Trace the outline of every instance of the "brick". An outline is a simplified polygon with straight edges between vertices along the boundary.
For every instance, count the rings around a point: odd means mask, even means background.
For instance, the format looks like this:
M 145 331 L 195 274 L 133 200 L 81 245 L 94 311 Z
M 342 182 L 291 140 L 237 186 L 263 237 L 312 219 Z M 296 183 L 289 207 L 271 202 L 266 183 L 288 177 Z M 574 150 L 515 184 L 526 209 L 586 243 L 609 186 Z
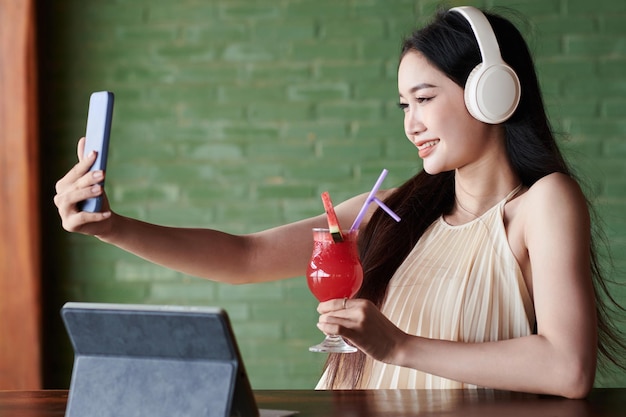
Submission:
M 185 98 L 193 94 L 187 90 L 193 88 L 198 93 L 198 85 L 202 83 L 202 92 L 215 92 L 219 91 L 219 86 L 224 83 L 233 83 L 247 78 L 246 69 L 239 63 L 235 63 L 219 61 L 213 62 L 203 62 L 199 63 L 185 62 L 185 64 L 179 66 L 176 72 L 171 75 L 171 82 L 174 84 L 170 88 L 175 91 L 181 91 L 180 88 L 185 92 Z M 169 91 L 165 88 L 159 88 L 159 91 Z M 180 85 L 186 83 L 192 84 L 190 86 Z
M 572 157 L 576 158 L 577 163 L 580 163 L 582 158 L 596 158 L 602 156 L 603 143 L 593 139 L 583 140 L 578 139 L 559 143 L 561 150 L 566 154 Z M 594 165 L 598 161 L 594 159 Z
M 573 14 L 592 14 L 601 12 L 607 14 L 622 12 L 626 12 L 626 5 L 624 2 L 613 0 L 607 1 L 603 1 L 601 7 L 597 7 L 600 5 L 596 2 L 590 2 L 583 0 L 568 0 L 567 5 L 568 13 Z
M 554 118 L 558 120 L 563 118 L 582 117 L 597 117 L 601 115 L 601 104 L 599 100 L 588 100 L 584 102 L 577 99 L 559 99 L 545 100 L 546 111 Z
M 343 61 L 356 59 L 357 51 L 356 41 L 346 40 L 347 41 L 335 40 L 329 40 L 325 42 L 303 40 L 305 41 L 294 41 L 291 47 L 291 51 L 285 58 L 298 62 L 303 61 L 309 62 L 313 60 L 339 60 Z
M 395 74 L 397 74 L 397 66 L 399 62 L 403 37 L 401 36 L 397 36 L 390 40 L 378 40 L 358 41 L 357 46 L 357 59 L 367 61 L 380 62 L 385 66 L 384 75 L 388 78 L 395 78 Z M 394 66 L 393 71 L 389 71 L 388 66 Z M 398 33 L 404 33 L 409 31 L 398 31 Z
M 574 135 L 581 135 L 587 137 L 593 137 L 597 138 L 602 137 L 623 137 L 626 133 L 626 121 L 620 120 L 616 121 L 589 119 L 585 120 L 577 119 L 571 122 L 570 133 Z
M 606 77 L 611 77 L 613 82 L 617 82 L 623 85 L 624 83 L 623 79 L 624 69 L 626 66 L 626 59 L 622 57 L 612 57 L 612 58 L 600 60 L 598 64 L 599 71 L 599 75 L 606 81 Z
M 626 30 L 624 23 L 624 19 L 623 15 L 618 14 L 614 15 L 608 14 L 601 17 L 601 32 L 608 34 L 623 35 Z
M 209 103 L 190 103 L 181 105 L 178 113 L 181 119 L 194 121 L 202 119 L 209 120 L 214 120 L 222 122 L 228 120 L 239 121 L 246 117 L 248 113 L 247 109 L 240 103 L 207 102 Z
M 81 293 L 79 299 L 87 301 L 92 300 L 104 303 L 117 303 L 132 304 L 143 303 L 143 301 L 149 293 L 147 284 L 139 284 L 135 283 L 129 284 L 125 284 L 122 286 L 110 284 L 111 283 L 105 284 L 94 283 L 81 288 Z
M 303 140 L 302 142 L 288 143 L 278 143 L 275 141 L 260 141 L 256 143 L 252 143 L 247 146 L 246 151 L 250 158 L 254 158 L 256 160 L 273 160 L 277 162 L 283 161 L 287 158 L 294 159 L 298 159 L 307 158 L 313 156 L 314 152 L 313 146 L 310 142 Z
M 114 25 L 135 23 L 136 24 L 142 22 L 144 6 L 136 3 L 127 3 L 123 5 L 105 2 L 90 2 L 79 8 L 64 8 L 62 11 L 69 14 L 68 16 L 70 21 L 75 21 L 77 25 L 92 26 L 95 21 L 104 27 L 110 28 Z
M 376 159 L 380 158 L 382 147 L 379 142 L 365 143 L 362 141 L 358 141 L 326 142 L 321 141 L 322 150 L 322 154 L 325 159 L 340 160 L 349 160 L 355 157 L 361 160 Z
M 142 282 L 169 281 L 178 280 L 180 276 L 178 272 L 140 260 L 136 260 L 135 262 L 127 261 L 120 261 L 115 264 L 115 275 L 117 281 L 124 282 Z
M 340 138 L 347 137 L 349 132 L 348 124 L 343 121 L 325 121 L 323 124 L 318 122 L 301 122 L 289 123 L 285 128 L 281 136 L 294 140 L 304 140 L 312 142 L 320 138 Z
M 357 80 L 353 81 L 353 96 L 355 99 L 378 100 L 390 100 L 397 111 L 398 96 L 397 79 L 381 78 L 374 80 L 376 81 L 368 80 Z
M 288 48 L 286 44 L 280 43 L 264 43 L 253 41 L 246 41 L 248 42 L 237 43 L 233 43 L 226 46 L 220 56 L 221 59 L 226 61 L 249 62 L 260 61 L 265 62 L 284 58 L 288 52 Z
M 283 320 L 285 317 L 285 310 L 292 311 L 289 318 L 289 323 L 293 323 L 293 327 L 302 327 L 301 324 L 309 322 L 315 330 L 307 333 L 310 335 L 319 332 L 315 326 L 319 315 L 316 311 L 317 302 L 311 295 L 311 302 L 307 303 L 303 303 L 299 300 L 281 302 L 280 304 L 263 302 L 264 303 L 256 303 L 251 306 L 251 320 L 265 320 L 269 321 L 278 320 Z
M 268 163 L 255 161 L 254 165 L 243 163 L 228 165 L 220 165 L 220 172 L 222 181 L 228 181 L 228 183 L 243 184 L 247 183 L 250 178 L 262 179 L 264 180 L 269 177 L 281 177 L 283 173 L 283 168 L 281 165 L 277 165 L 275 161 L 271 161 Z
M 607 179 L 604 184 L 603 195 L 610 198 L 613 198 L 626 195 L 626 180 L 618 179 Z M 624 226 L 619 227 L 619 235 L 626 235 L 626 224 L 622 225 Z M 618 228 L 615 224 L 612 229 L 614 234 Z
M 377 102 L 333 102 L 323 103 L 318 106 L 318 114 L 320 118 L 325 119 L 358 120 L 369 121 L 381 119 L 383 112 L 382 105 Z
M 275 19 L 284 15 L 282 8 L 278 3 L 269 2 L 265 3 L 235 2 L 229 2 L 227 3 L 223 3 L 219 6 L 220 16 L 223 19 L 229 20 L 248 19 L 259 19 L 263 20 L 270 19 Z
M 191 227 L 201 227 L 215 223 L 216 219 L 213 201 L 205 202 L 204 206 L 200 203 L 196 203 L 192 200 L 188 204 L 184 205 L 179 203 L 174 205 L 152 204 L 145 209 L 145 214 L 142 215 L 142 219 L 148 222 L 170 226 Z M 185 214 L 181 216 L 183 209 Z
M 253 227 L 259 231 L 265 225 L 273 224 L 274 226 L 280 224 L 282 221 L 281 211 L 279 202 L 275 200 L 264 202 L 259 201 L 255 202 L 240 201 L 234 202 L 223 202 L 216 209 L 216 217 L 218 226 L 221 222 L 231 222 L 236 221 L 236 225 L 242 227 L 242 230 L 249 230 Z M 224 227 L 219 226 L 221 230 Z
M 275 81 L 289 82 L 298 81 L 305 81 L 311 79 L 313 74 L 312 65 L 309 63 L 273 62 L 269 63 L 256 62 L 247 64 L 247 76 L 251 79 L 261 79 L 266 82 Z
M 540 41 L 532 42 L 528 45 L 533 59 L 550 58 L 564 54 L 563 47 L 563 39 L 559 36 L 542 35 Z
M 293 177 L 302 178 L 306 178 L 314 183 L 318 183 L 321 181 L 329 181 L 336 180 L 340 178 L 348 178 L 352 176 L 353 170 L 350 164 L 341 163 L 337 163 L 337 161 L 329 161 L 325 159 L 317 161 L 304 161 L 297 165 L 285 167 L 285 176 L 289 178 Z
M 352 14 L 358 17 L 381 18 L 385 18 L 386 21 L 389 18 L 398 18 L 407 15 L 412 16 L 417 2 L 414 0 L 396 0 L 392 2 L 368 1 L 364 1 L 354 2 Z
M 315 216 L 321 214 L 320 208 L 316 206 L 317 200 L 313 201 L 313 199 L 301 199 L 299 200 L 288 200 L 283 203 L 284 217 L 285 222 L 292 222 Z
M 267 301 L 272 300 L 279 300 L 282 296 L 282 290 L 280 286 L 280 282 L 268 282 L 270 283 L 257 284 L 231 285 L 223 284 L 218 286 L 217 291 L 218 300 L 231 301 L 248 301 L 253 302 L 256 300 L 263 300 Z
M 175 28 L 182 33 L 181 38 L 184 42 L 204 44 L 205 43 L 213 43 L 217 40 L 221 41 L 225 39 L 231 42 L 243 41 L 250 38 L 251 34 L 251 28 L 247 25 L 243 25 L 237 22 L 218 20 L 212 20 L 210 24 L 203 22 L 199 22 L 196 24 L 187 24 L 180 28 L 176 24 Z
M 606 56 L 614 56 L 618 57 L 623 56 L 626 52 L 626 39 L 609 36 L 584 36 L 585 37 L 578 35 L 566 37 L 566 52 L 571 55 L 582 56 L 597 56 L 601 57 Z
M 180 149 L 183 155 L 191 159 L 209 161 L 239 159 L 244 154 L 243 146 L 232 141 L 226 143 L 196 144 L 191 143 L 185 146 Z
M 258 123 L 247 123 L 249 124 L 240 123 L 238 124 L 229 125 L 224 128 L 224 135 L 230 144 L 236 140 L 245 141 L 257 141 L 261 140 L 274 139 L 280 136 L 280 129 L 276 124 L 266 125 Z
M 605 117 L 612 119 L 620 119 L 626 117 L 626 100 L 614 99 L 606 99 L 602 104 L 603 112 L 602 112 Z
M 291 185 L 261 185 L 257 187 L 257 194 L 259 199 L 288 199 L 312 197 L 315 193 L 316 189 L 312 186 L 307 187 L 297 184 Z
M 418 20 L 420 26 L 427 23 L 436 12 L 441 6 L 441 2 L 434 0 L 427 0 L 419 2 L 416 6 L 416 13 Z M 476 7 L 482 7 L 485 5 L 483 3 L 475 2 L 470 3 L 463 3 L 465 4 L 472 5 Z
M 385 22 L 379 18 L 373 19 L 355 19 L 351 18 L 347 19 L 325 18 L 320 23 L 320 38 L 337 39 L 353 38 L 366 39 L 372 38 L 377 39 L 385 37 Z
M 512 7 L 515 11 L 520 13 L 527 18 L 534 18 L 536 16 L 552 15 L 560 12 L 561 8 L 561 4 L 560 0 L 530 1 L 516 1 L 514 5 L 508 2 L 500 0 L 502 1 L 497 2 L 505 7 Z M 506 10 L 501 13 L 510 18 L 515 22 L 516 19 L 515 14 L 509 15 Z
M 250 188 L 248 184 L 240 184 L 238 183 L 225 185 L 210 183 L 202 183 L 199 185 L 186 186 L 183 193 L 188 200 L 192 203 L 200 203 L 205 202 L 207 203 L 225 201 L 241 201 L 247 198 L 250 194 Z
M 626 139 L 622 136 L 621 138 L 611 139 L 605 139 L 603 142 L 603 148 L 605 155 L 609 156 L 612 158 L 626 158 Z M 612 160 L 616 163 L 618 161 Z M 623 170 L 626 171 L 626 168 Z
M 157 60 L 161 60 L 165 62 L 182 60 L 190 62 L 210 62 L 216 60 L 220 55 L 222 53 L 220 48 L 216 45 L 202 44 L 183 44 L 173 43 L 171 44 L 157 45 L 154 49 L 153 54 Z
M 245 322 L 237 323 L 237 330 L 235 333 L 239 332 L 247 338 L 250 339 L 272 339 L 276 343 L 282 336 L 282 327 L 279 320 L 275 321 L 265 321 Z
M 317 25 L 314 19 L 308 17 L 304 18 L 301 17 L 287 20 L 283 19 L 270 20 L 266 19 L 255 21 L 252 26 L 251 33 L 251 38 L 263 42 L 277 42 L 311 40 L 317 37 Z
M 626 80 L 613 79 L 609 78 L 606 78 L 601 81 L 599 80 L 590 80 L 586 83 L 574 82 L 574 80 L 568 80 L 563 82 L 563 87 L 564 95 L 574 97 L 587 97 L 591 94 L 601 96 L 606 99 L 611 98 L 621 98 L 626 92 Z
M 113 188 L 112 193 L 107 194 L 113 203 L 120 201 L 122 201 L 139 203 L 154 200 L 152 201 L 169 201 L 173 202 L 178 200 L 180 196 L 180 186 L 176 184 L 153 184 L 149 185 L 143 184 L 123 184 L 116 184 Z
M 179 30 L 174 26 L 157 26 L 135 25 L 117 27 L 115 34 L 115 40 L 123 41 L 127 46 L 129 42 L 132 43 L 142 44 L 146 42 L 161 42 L 166 43 L 175 41 L 177 39 Z
M 546 35 L 553 35 L 562 36 L 567 33 L 567 36 L 574 34 L 581 35 L 594 35 L 598 30 L 598 25 L 596 19 L 592 16 L 564 16 L 560 15 L 549 15 L 544 17 L 532 18 L 533 25 L 537 34 L 537 38 L 541 40 L 539 43 L 543 42 Z
M 312 105 L 308 103 L 286 103 L 276 103 L 269 105 L 266 103 L 251 104 L 247 109 L 246 116 L 252 122 L 265 120 L 280 121 L 304 121 L 313 119 L 314 114 Z
M 220 94 L 220 100 L 224 102 L 228 102 L 247 103 L 253 101 L 266 102 L 283 101 L 287 98 L 286 93 L 286 88 L 281 85 L 261 86 L 247 84 L 249 85 L 224 85 L 219 88 Z
M 186 305 L 190 304 L 193 305 L 215 298 L 215 287 L 212 282 L 203 281 L 199 279 L 187 280 L 183 283 L 160 283 L 151 285 L 148 297 L 153 303 Z
M 580 77 L 595 78 L 595 64 L 590 60 L 577 57 L 556 57 L 551 59 L 538 59 L 537 62 L 538 71 L 540 72 L 542 77 L 549 77 L 556 78 L 560 77 L 561 79 L 576 78 L 577 81 L 580 81 Z
M 362 81 L 366 80 L 370 82 L 382 78 L 384 74 L 384 67 L 378 62 L 372 63 L 348 63 L 319 65 L 317 75 L 326 79 L 337 80 L 348 80 L 351 82 Z
M 288 98 L 293 101 L 308 100 L 306 101 L 318 100 L 344 99 L 349 97 L 350 93 L 350 86 L 345 82 L 340 82 L 330 83 L 311 83 L 288 86 Z
M 204 22 L 217 20 L 219 11 L 217 7 L 217 3 L 211 2 L 196 3 L 191 7 L 187 6 L 183 7 L 176 7 L 175 12 L 172 8 L 171 3 L 163 2 L 150 2 L 146 8 L 144 20 L 148 23 L 153 24 L 173 23 L 180 24 Z
M 306 1 L 291 1 L 287 2 L 284 16 L 287 20 L 294 17 L 298 18 L 304 16 L 315 18 L 327 18 L 331 16 L 335 18 L 340 18 L 349 16 L 351 14 L 353 7 L 350 2 L 318 1 Z

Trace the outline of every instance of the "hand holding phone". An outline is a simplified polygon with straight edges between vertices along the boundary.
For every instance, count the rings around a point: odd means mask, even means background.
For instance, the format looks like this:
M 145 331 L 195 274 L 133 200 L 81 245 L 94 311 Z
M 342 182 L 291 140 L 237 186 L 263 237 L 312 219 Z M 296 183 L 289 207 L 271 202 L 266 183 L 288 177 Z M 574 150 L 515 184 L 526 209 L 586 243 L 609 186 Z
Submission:
M 93 165 L 91 166 L 90 171 L 101 170 L 106 170 L 109 143 L 113 109 L 114 96 L 112 92 L 104 91 L 92 93 L 90 97 L 86 131 L 86 137 L 84 155 L 86 156 L 92 151 L 97 151 L 97 157 Z M 83 201 L 79 203 L 79 209 L 83 211 L 92 212 L 97 212 L 101 211 L 103 196 L 97 196 Z M 99 184 L 104 186 L 104 180 Z

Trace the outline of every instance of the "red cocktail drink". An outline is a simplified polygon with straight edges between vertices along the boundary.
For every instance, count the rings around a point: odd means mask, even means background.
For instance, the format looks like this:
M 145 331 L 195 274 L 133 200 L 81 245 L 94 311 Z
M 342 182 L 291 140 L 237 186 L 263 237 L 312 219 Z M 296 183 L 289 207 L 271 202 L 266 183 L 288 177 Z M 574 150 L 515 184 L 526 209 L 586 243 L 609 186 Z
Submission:
M 328 229 L 313 229 L 314 245 L 309 265 L 307 269 L 307 282 L 311 292 L 321 302 L 341 298 L 350 298 L 355 295 L 362 283 L 363 273 L 357 249 L 357 237 L 358 231 L 344 233 L 342 242 L 334 242 L 333 238 Z M 338 336 L 327 336 L 326 340 L 321 344 L 309 349 L 318 352 L 352 352 L 357 350 L 353 347 L 348 345 Z M 329 342 L 333 346 L 328 346 Z
M 309 288 L 315 297 L 321 302 L 339 298 L 350 298 L 357 292 L 362 283 L 363 273 L 356 245 L 356 233 L 345 233 L 343 242 L 335 243 L 327 229 L 314 229 L 314 248 L 307 271 L 307 280 Z

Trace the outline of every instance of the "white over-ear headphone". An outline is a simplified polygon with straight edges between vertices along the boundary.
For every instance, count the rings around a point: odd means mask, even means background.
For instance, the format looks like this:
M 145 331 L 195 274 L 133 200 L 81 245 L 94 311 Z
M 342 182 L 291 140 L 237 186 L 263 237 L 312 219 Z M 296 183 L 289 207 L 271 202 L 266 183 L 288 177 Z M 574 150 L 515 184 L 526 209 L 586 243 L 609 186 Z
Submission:
M 480 49 L 482 62 L 473 69 L 468 78 L 465 87 L 465 104 L 470 114 L 476 119 L 489 124 L 495 124 L 504 122 L 513 114 L 520 100 L 520 82 L 514 70 L 502 60 L 496 37 L 490 24 L 485 15 L 479 9 L 469 6 L 451 8 L 450 10 L 461 14 L 470 24 Z

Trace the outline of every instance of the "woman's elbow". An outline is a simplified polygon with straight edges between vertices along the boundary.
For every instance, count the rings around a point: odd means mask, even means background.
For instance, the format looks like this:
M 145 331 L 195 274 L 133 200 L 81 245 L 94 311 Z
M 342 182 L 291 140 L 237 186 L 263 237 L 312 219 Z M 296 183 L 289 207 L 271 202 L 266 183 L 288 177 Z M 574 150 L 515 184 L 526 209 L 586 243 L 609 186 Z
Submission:
M 577 361 L 571 362 L 567 365 L 567 369 L 563 373 L 560 382 L 560 395 L 566 398 L 573 399 L 583 399 L 588 395 L 593 387 L 595 379 L 595 369 L 596 371 L 595 361 L 586 361 Z

